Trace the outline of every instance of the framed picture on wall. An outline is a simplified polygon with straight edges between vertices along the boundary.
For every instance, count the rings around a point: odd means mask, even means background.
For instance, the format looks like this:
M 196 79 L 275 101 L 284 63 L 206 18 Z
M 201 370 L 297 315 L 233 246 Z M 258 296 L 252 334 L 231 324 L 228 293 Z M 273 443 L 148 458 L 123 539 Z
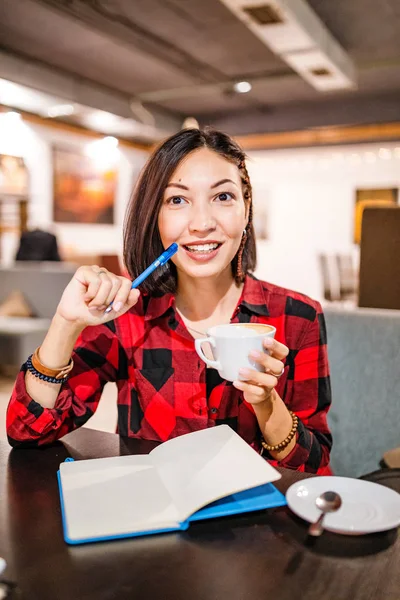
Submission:
M 383 189 L 357 189 L 356 192 L 355 206 L 354 221 L 354 243 L 359 245 L 361 240 L 362 220 L 363 212 L 366 207 L 384 207 L 396 205 L 398 201 L 398 188 L 385 188 Z
M 117 169 L 113 166 L 108 166 L 101 162 L 97 161 L 81 152 L 71 149 L 53 147 L 53 186 L 54 190 L 53 203 L 53 214 L 55 222 L 97 224 L 114 224 L 114 212 L 117 177 Z
M 29 184 L 28 171 L 25 162 L 23 158 L 10 155 L 0 154 L 0 195 L 23 196 L 28 196 L 29 190 Z

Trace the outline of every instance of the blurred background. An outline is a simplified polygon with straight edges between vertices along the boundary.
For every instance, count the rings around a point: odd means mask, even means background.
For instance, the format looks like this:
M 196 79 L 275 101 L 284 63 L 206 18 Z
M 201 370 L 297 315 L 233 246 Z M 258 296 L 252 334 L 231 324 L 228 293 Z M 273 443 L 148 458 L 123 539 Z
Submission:
M 399 399 L 399 347 L 379 338 L 383 366 L 378 369 L 383 380 L 370 382 L 364 366 L 376 346 L 376 335 L 400 333 L 400 212 L 398 190 L 400 183 L 400 5 L 397 0 L 147 0 L 0 0 L 0 362 L 19 365 L 46 329 L 61 292 L 78 264 L 101 264 L 115 271 L 121 268 L 122 225 L 125 208 L 139 172 L 154 144 L 184 127 L 212 125 L 235 137 L 246 151 L 253 185 L 259 260 L 256 276 L 320 299 L 326 309 L 336 396 L 347 402 L 350 381 L 360 402 L 364 391 L 389 403 Z M 400 437 L 399 427 L 388 437 L 388 446 Z

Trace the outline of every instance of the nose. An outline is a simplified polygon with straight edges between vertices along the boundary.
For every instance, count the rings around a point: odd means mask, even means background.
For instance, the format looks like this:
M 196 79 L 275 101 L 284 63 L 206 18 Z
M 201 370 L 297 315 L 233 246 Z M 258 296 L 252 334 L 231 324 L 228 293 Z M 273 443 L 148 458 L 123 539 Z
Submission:
M 211 231 L 214 231 L 216 227 L 216 223 L 211 207 L 207 205 L 203 205 L 201 206 L 193 207 L 191 217 L 189 224 L 189 229 L 190 233 L 194 233 L 194 232 L 206 234 Z

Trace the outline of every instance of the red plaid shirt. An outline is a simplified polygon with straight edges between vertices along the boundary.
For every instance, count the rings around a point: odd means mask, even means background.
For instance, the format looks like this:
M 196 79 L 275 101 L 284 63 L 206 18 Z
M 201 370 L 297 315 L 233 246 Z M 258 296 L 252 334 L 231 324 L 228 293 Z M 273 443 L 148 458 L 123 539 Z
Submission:
M 86 328 L 78 340 L 73 353 L 74 367 L 68 381 L 62 386 L 54 408 L 46 409 L 29 397 L 25 385 L 25 364 L 19 373 L 7 411 L 7 433 L 12 446 L 48 444 L 85 423 L 95 413 L 105 382 L 116 382 L 118 389 L 118 431 L 120 435 L 162 441 L 192 431 L 224 423 L 230 424 L 255 450 L 260 448 L 261 433 L 252 406 L 242 399 L 244 394 L 223 379 L 214 386 L 207 385 L 205 364 L 199 359 L 194 347 L 194 341 L 174 308 L 174 296 L 169 294 L 161 297 L 142 297 L 135 307 L 117 319 L 104 325 Z M 295 449 L 278 464 L 294 469 L 322 474 L 329 473 L 329 455 L 332 441 L 326 417 L 331 401 L 331 394 L 324 318 L 319 303 L 305 296 L 247 276 L 241 298 L 232 318 L 232 322 L 268 323 L 276 327 L 276 339 L 289 347 L 284 373 L 279 380 L 277 390 L 287 406 L 300 417 Z

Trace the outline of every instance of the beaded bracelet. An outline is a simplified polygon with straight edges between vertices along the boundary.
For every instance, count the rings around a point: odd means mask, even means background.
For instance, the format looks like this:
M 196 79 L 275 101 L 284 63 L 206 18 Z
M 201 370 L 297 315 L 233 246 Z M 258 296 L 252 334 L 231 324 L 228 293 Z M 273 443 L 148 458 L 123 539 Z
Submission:
M 289 410 L 289 412 L 292 418 L 292 426 L 290 431 L 287 437 L 283 441 L 278 444 L 274 445 L 270 445 L 265 442 L 264 439 L 261 439 L 261 443 L 263 448 L 268 451 L 278 451 L 282 450 L 287 447 L 295 435 L 298 428 L 298 417 L 293 412 Z
M 34 355 L 30 355 L 26 362 L 27 369 L 29 370 L 31 374 L 40 379 L 47 382 L 57 384 L 63 384 L 67 381 L 68 377 L 68 375 L 63 378 L 58 379 L 55 377 L 48 376 L 41 373 L 33 366 L 32 361 L 32 356 Z

